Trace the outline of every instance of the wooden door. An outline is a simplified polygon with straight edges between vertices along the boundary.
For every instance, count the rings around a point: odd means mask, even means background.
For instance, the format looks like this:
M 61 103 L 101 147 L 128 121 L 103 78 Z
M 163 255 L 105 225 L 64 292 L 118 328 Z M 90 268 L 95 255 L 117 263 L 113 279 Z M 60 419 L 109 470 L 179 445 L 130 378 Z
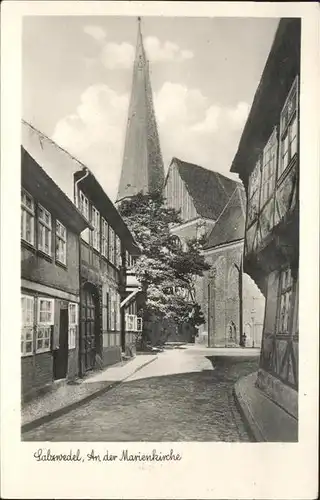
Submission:
M 60 312 L 59 337 L 59 348 L 54 351 L 54 356 L 53 369 L 54 379 L 58 380 L 66 378 L 68 366 L 68 308 L 61 308 Z
M 97 324 L 96 319 L 96 302 L 92 292 L 90 289 L 84 289 L 84 305 L 83 303 L 84 310 L 84 357 L 85 355 L 84 363 L 86 371 L 93 369 L 95 364 L 96 346 L 96 328 Z

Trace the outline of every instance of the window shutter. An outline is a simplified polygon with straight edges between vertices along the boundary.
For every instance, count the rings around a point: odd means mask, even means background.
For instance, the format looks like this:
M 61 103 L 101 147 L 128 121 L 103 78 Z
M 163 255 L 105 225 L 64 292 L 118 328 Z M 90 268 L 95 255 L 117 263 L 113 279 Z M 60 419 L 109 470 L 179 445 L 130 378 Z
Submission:
M 56 301 L 56 306 L 54 309 L 54 322 L 52 334 L 52 350 L 55 350 L 59 348 L 59 343 L 60 323 L 60 301 Z

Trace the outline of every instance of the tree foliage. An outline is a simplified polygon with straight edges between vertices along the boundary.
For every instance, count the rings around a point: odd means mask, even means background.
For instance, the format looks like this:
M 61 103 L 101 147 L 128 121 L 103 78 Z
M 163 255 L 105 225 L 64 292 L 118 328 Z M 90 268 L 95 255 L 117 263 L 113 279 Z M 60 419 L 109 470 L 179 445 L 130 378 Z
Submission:
M 197 327 L 205 321 L 200 306 L 196 301 L 194 287 L 196 277 L 202 276 L 204 271 L 210 268 L 200 253 L 205 240 L 194 238 L 186 241 L 186 246 L 182 245 L 180 241 L 170 230 L 174 224 L 182 223 L 180 212 L 165 205 L 165 199 L 160 192 L 146 194 L 140 193 L 128 199 L 123 200 L 119 207 L 119 211 L 132 233 L 141 250 L 141 257 L 136 261 L 135 270 L 138 280 L 146 285 L 147 297 L 144 314 L 151 315 L 164 319 L 171 319 L 179 324 L 188 322 Z

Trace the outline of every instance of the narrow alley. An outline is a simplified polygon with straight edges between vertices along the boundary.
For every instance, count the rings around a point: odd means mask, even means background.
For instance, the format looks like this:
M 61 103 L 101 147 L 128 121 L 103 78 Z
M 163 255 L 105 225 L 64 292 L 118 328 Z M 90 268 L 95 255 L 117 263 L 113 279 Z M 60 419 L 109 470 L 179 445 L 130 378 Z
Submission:
M 132 375 L 124 382 L 105 394 L 99 396 L 64 415 L 23 434 L 22 439 L 26 441 L 150 441 L 207 441 L 246 442 L 251 441 L 236 405 L 233 394 L 233 386 L 237 379 L 256 370 L 258 366 L 259 352 L 255 349 L 211 349 L 193 345 L 166 350 L 155 357 L 155 360 Z

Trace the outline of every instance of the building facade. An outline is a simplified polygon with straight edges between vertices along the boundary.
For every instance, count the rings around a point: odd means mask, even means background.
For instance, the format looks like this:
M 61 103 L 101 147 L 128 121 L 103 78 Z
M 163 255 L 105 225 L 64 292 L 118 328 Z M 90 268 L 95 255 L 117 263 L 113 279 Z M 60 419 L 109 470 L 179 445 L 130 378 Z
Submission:
M 22 280 L 27 278 L 40 284 L 47 280 L 50 285 L 56 284 L 67 294 L 71 294 L 69 300 L 75 303 L 76 307 L 70 306 L 69 316 L 75 321 L 76 333 L 76 346 L 73 356 L 77 360 L 67 368 L 75 376 L 83 376 L 92 369 L 101 368 L 121 360 L 123 354 L 134 355 L 135 336 L 141 328 L 141 320 L 137 319 L 142 293 L 132 271 L 128 277 L 132 281 L 127 285 L 127 266 L 131 267 L 139 251 L 130 232 L 116 209 L 92 173 L 81 163 L 43 134 L 27 123 L 22 122 L 22 146 L 25 153 L 55 187 L 43 202 L 44 211 L 41 222 L 45 229 L 41 229 L 44 238 L 48 238 L 48 230 L 53 231 L 52 223 L 56 224 L 56 214 L 52 214 L 47 206 L 51 196 L 57 198 L 56 190 L 74 211 L 74 219 L 79 222 L 75 229 L 70 215 L 69 227 L 65 222 L 65 217 L 57 218 L 60 224 L 56 229 L 56 240 L 61 247 L 68 246 L 68 266 L 56 259 L 48 265 L 51 256 L 45 255 L 43 259 L 31 259 L 24 242 L 22 250 Z M 33 364 L 33 375 L 29 377 L 22 372 L 23 385 L 35 389 L 45 385 L 35 363 L 41 358 L 37 355 Z M 53 363 L 53 358 L 62 354 L 61 344 L 54 335 L 49 350 L 46 339 L 46 356 L 48 366 Z M 36 179 L 32 176 L 24 178 L 31 198 L 38 185 Z M 55 306 L 56 313 L 47 312 L 52 322 L 59 309 Z M 31 308 L 31 301 L 23 301 L 23 307 Z M 37 206 L 37 199 L 33 202 L 26 198 L 25 203 Z M 53 381 L 48 367 L 47 379 Z M 49 302 L 43 306 L 49 308 L 55 307 Z M 68 309 L 68 303 L 60 306 Z M 67 320 L 65 316 L 61 320 L 65 324 Z M 35 305 L 34 314 L 39 314 Z M 53 245 L 49 251 L 53 253 Z M 54 332 L 59 331 L 52 327 Z
M 21 310 L 22 314 L 21 341 L 21 365 L 22 397 L 29 398 L 36 394 L 39 389 L 51 385 L 55 380 L 72 379 L 79 374 L 79 320 L 78 315 L 80 299 L 79 264 L 79 234 L 88 226 L 87 222 L 69 199 L 23 147 L 21 154 Z
M 241 138 L 238 150 L 232 165 L 232 172 L 238 172 L 244 184 L 247 194 L 247 209 L 244 256 L 244 269 L 256 282 L 266 298 L 266 307 L 264 321 L 260 365 L 256 385 L 280 406 L 297 419 L 298 415 L 298 346 L 299 342 L 298 325 L 299 279 L 299 93 L 300 71 L 300 46 L 301 28 L 299 19 L 282 19 L 279 24 L 273 44 Z
M 168 206 L 180 210 L 183 223 L 173 227 L 172 232 L 181 239 L 183 247 L 188 239 L 205 236 L 204 255 L 211 269 L 195 280 L 195 295 L 205 317 L 205 324 L 200 327 L 197 341 L 212 347 L 229 347 L 242 345 L 259 347 L 261 340 L 264 305 L 264 298 L 255 284 L 242 270 L 242 262 L 245 216 L 245 193 L 241 184 L 216 172 L 173 158 L 165 182 L 164 192 Z
M 103 367 L 112 364 L 121 360 L 122 353 L 133 352 L 136 333 L 143 326 L 138 322 L 137 315 L 139 291 L 139 283 L 132 283 L 132 278 L 127 287 L 127 267 L 131 267 L 132 262 L 139 254 L 139 250 L 134 241 L 132 236 L 117 210 L 108 197 L 92 173 L 87 168 L 75 173 L 75 194 L 76 204 L 82 214 L 92 225 L 92 229 L 88 228 L 81 235 L 81 261 L 80 272 L 81 286 L 80 345 L 81 375 L 92 369 Z

